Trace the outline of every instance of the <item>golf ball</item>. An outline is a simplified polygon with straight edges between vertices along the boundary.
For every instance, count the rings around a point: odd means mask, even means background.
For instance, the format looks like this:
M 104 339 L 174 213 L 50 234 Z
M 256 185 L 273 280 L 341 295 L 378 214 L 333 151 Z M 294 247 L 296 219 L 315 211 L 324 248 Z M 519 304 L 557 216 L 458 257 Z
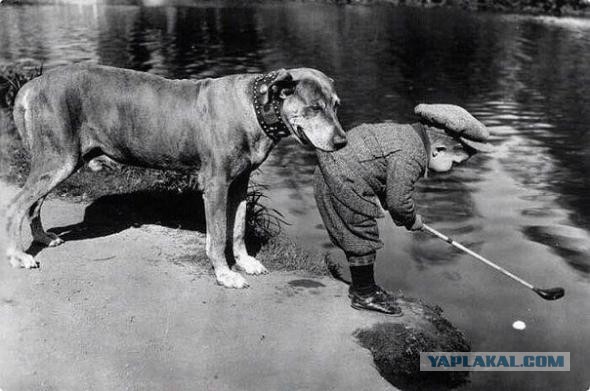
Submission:
M 517 330 L 524 330 L 526 327 L 526 323 L 520 320 L 516 320 L 512 325 L 513 328 Z

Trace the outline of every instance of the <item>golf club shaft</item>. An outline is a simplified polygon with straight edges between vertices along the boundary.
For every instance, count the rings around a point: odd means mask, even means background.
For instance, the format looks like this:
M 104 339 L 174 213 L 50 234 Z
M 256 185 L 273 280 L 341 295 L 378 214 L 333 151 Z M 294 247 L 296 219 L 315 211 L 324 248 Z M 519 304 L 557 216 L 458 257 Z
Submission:
M 423 223 L 423 228 L 427 231 L 450 244 L 455 247 L 463 251 L 484 263 L 525 286 L 530 289 L 535 289 L 535 287 L 531 284 L 494 263 L 480 255 L 465 247 L 461 244 L 455 241 L 434 229 Z

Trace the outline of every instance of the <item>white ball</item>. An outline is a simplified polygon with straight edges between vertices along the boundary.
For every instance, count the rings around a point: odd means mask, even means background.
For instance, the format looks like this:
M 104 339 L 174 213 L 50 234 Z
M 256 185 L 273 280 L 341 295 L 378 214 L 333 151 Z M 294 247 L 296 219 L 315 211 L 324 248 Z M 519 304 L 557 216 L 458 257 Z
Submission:
M 518 320 L 512 324 L 512 327 L 517 330 L 523 330 L 527 327 L 526 326 L 525 322 Z

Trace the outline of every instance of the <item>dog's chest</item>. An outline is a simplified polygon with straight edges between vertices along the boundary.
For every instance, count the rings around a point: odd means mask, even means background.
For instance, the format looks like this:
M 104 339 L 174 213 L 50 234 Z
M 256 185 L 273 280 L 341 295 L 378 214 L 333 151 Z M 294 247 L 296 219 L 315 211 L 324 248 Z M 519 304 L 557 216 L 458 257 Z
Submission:
M 252 169 L 256 169 L 267 159 L 275 144 L 273 141 L 267 138 L 251 145 L 249 156 L 250 166 L 251 164 Z

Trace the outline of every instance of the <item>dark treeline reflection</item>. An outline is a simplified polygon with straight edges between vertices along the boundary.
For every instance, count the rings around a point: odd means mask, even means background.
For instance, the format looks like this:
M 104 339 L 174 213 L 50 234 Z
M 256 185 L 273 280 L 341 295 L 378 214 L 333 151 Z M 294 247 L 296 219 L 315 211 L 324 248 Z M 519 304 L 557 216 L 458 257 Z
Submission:
M 117 8 L 108 9 L 105 18 L 109 26 L 100 33 L 99 42 L 99 55 L 101 63 L 154 72 L 171 78 L 197 78 L 218 76 L 229 73 L 256 72 L 261 70 L 260 42 L 257 34 L 253 8 L 182 8 L 166 7 L 164 8 L 138 8 L 122 12 Z

